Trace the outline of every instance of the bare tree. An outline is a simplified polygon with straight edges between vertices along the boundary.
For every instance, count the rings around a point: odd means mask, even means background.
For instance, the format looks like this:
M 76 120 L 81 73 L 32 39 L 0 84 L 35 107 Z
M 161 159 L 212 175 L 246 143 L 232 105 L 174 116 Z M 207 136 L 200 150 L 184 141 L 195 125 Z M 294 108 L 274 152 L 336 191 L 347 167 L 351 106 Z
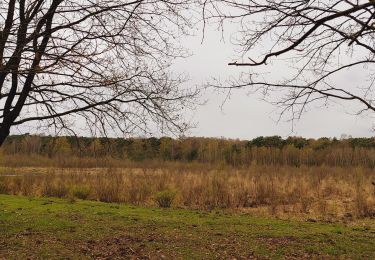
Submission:
M 184 56 L 186 52 L 178 46 L 177 37 L 185 32 L 190 25 L 189 17 L 184 16 L 192 1 L 186 0 L 163 1 L 159 0 L 1 0 L 0 8 L 0 146 L 10 133 L 10 127 L 33 121 L 49 126 L 74 130 L 78 127 L 73 124 L 84 121 L 90 127 L 96 128 L 104 134 L 109 131 L 132 132 L 136 130 L 150 131 L 152 125 L 158 125 L 159 129 L 172 131 L 181 130 L 186 126 L 179 115 L 182 107 L 191 104 L 196 94 L 194 90 L 181 89 L 183 77 L 173 76 L 169 70 L 173 58 Z
M 375 40 L 375 1 L 371 0 L 297 0 L 293 1 L 259 0 L 228 0 L 224 1 L 204 0 L 204 20 L 208 22 L 214 20 L 224 27 L 228 22 L 235 22 L 240 29 L 233 36 L 239 47 L 240 57 L 228 65 L 246 67 L 251 71 L 243 73 L 239 80 L 232 80 L 229 85 L 215 84 L 216 87 L 233 88 L 251 87 L 250 89 L 262 91 L 267 100 L 274 102 L 282 108 L 282 114 L 290 112 L 292 120 L 300 117 L 310 103 L 320 100 L 324 102 L 339 100 L 356 101 L 361 106 L 355 113 L 375 112 L 374 83 L 375 79 L 374 68 Z M 353 83 L 342 84 L 345 80 Z M 357 75 L 361 76 L 355 81 Z

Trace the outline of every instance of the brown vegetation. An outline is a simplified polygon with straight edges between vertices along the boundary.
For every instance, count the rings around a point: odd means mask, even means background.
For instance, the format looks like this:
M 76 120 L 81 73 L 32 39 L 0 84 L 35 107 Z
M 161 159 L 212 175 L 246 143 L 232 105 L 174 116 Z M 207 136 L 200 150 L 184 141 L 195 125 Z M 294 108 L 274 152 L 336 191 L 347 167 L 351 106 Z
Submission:
M 216 208 L 232 209 L 277 216 L 291 216 L 302 215 L 312 219 L 333 219 L 342 218 L 346 220 L 375 216 L 375 169 L 375 140 L 371 138 L 334 139 L 322 138 L 316 140 L 293 137 L 284 140 L 279 137 L 261 137 L 248 141 L 207 138 L 195 138 L 173 139 L 169 138 L 129 139 L 106 139 L 84 138 L 77 139 L 66 137 L 16 136 L 10 138 L 0 151 L 0 165 L 5 167 L 0 174 L 0 193 L 34 196 L 43 196 L 67 198 L 71 200 L 84 199 L 165 207 L 179 207 L 210 210 Z
M 54 197 L 86 199 L 108 202 L 128 203 L 137 205 L 170 207 L 169 206 L 209 210 L 217 208 L 233 209 L 277 216 L 301 215 L 314 219 L 318 217 L 331 220 L 340 218 L 347 220 L 355 218 L 375 217 L 375 188 L 371 183 L 375 178 L 375 171 L 367 168 L 305 167 L 252 166 L 248 168 L 234 168 L 228 167 L 214 168 L 206 165 L 196 164 L 167 163 L 162 165 L 155 164 L 153 168 L 95 169 L 17 168 L 3 168 L 0 177 L 0 193 L 33 196 L 50 196 Z
M 127 139 L 119 138 L 88 138 L 37 136 L 23 135 L 23 136 L 10 136 L 0 150 L 0 165 L 16 167 L 24 166 L 29 167 L 60 167 L 83 168 L 112 167 L 123 168 L 135 163 L 146 164 L 159 164 L 165 162 L 180 162 L 199 163 L 215 165 L 228 165 L 236 167 L 247 167 L 253 165 L 291 166 L 295 167 L 304 166 L 361 167 L 375 168 L 375 138 L 349 138 L 340 140 L 333 138 L 306 139 L 301 137 L 291 137 L 284 139 L 278 136 L 264 137 L 259 137 L 252 140 L 241 140 L 191 137 L 187 138 L 173 139 L 168 137 L 156 138 L 131 138 Z

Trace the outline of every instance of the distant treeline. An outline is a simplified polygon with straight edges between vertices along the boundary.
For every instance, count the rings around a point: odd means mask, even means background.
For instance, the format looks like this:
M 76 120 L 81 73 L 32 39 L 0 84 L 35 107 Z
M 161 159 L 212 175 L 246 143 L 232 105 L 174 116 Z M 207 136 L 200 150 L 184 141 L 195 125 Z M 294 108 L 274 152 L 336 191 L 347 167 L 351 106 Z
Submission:
M 289 137 L 285 140 L 279 136 L 259 137 L 249 141 L 228 139 L 193 137 L 174 139 L 168 137 L 156 138 L 131 138 L 127 139 L 119 138 L 56 137 L 46 136 L 22 135 L 20 136 L 10 136 L 1 149 L 2 156 L 21 155 L 36 155 L 51 159 L 84 158 L 109 158 L 124 161 L 144 161 L 148 160 L 161 161 L 174 161 L 222 164 L 237 166 L 244 166 L 253 164 L 264 165 L 282 165 L 299 166 L 304 165 L 309 166 L 324 165 L 345 167 L 350 166 L 356 166 L 375 167 L 375 138 L 348 138 L 339 140 L 335 138 L 306 139 L 301 137 Z

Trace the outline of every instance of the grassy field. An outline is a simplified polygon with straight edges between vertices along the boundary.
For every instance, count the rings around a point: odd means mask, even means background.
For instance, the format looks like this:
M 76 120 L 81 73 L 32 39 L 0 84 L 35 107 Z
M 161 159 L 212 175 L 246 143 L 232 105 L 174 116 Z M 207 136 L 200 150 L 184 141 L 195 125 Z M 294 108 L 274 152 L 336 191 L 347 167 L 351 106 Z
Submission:
M 291 259 L 312 258 L 340 258 L 375 259 L 375 220 L 365 220 L 346 225 L 340 224 L 270 219 L 251 216 L 244 214 L 230 214 L 223 211 L 197 211 L 177 209 L 167 209 L 147 208 L 89 201 L 70 201 L 66 199 L 44 198 L 33 198 L 5 195 L 0 195 L 0 259 L 52 259 L 71 258 L 75 259 L 90 258 L 102 259 L 133 258 L 169 259 L 182 258 L 208 259 L 251 258 L 259 259 L 268 258 L 287 258 Z

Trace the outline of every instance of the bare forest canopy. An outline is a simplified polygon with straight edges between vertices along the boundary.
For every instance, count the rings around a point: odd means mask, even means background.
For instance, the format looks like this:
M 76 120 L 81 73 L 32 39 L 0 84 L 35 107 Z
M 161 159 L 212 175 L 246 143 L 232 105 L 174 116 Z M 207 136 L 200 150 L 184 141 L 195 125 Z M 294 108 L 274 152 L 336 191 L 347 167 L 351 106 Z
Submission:
M 375 2 L 371 0 L 299 0 L 293 1 L 263 0 L 176 0 L 172 1 L 152 0 L 95 0 L 85 1 L 63 0 L 0 0 L 0 147 L 15 127 L 47 128 L 51 133 L 82 134 L 79 129 L 89 129 L 94 136 L 131 136 L 139 134 L 147 135 L 183 135 L 193 124 L 182 115 L 206 102 L 201 99 L 202 89 L 228 90 L 227 98 L 234 89 L 248 89 L 250 93 L 259 92 L 264 98 L 280 108 L 280 116 L 287 115 L 287 120 L 293 121 L 298 119 L 316 103 L 322 105 L 343 101 L 357 104 L 350 113 L 370 115 L 375 111 L 375 75 L 372 67 L 375 62 L 374 33 Z M 210 38 L 208 28 L 215 28 L 222 33 L 222 38 L 229 34 L 234 57 L 220 63 L 240 67 L 232 77 L 214 78 L 207 83 L 201 82 L 195 86 L 188 81 L 189 76 L 175 70 L 175 60 L 190 57 L 192 47 L 185 38 L 196 34 L 197 25 L 203 40 Z M 202 55 L 202 68 L 209 77 L 210 60 Z M 217 73 L 222 76 L 227 75 L 228 68 Z
M 186 128 L 186 123 L 180 116 L 182 110 L 194 105 L 197 93 L 195 89 L 182 88 L 181 83 L 185 81 L 184 77 L 173 73 L 170 68 L 174 59 L 187 56 L 186 50 L 180 46 L 178 39 L 190 31 L 191 23 L 190 15 L 185 16 L 186 11 L 193 6 L 190 0 L 159 1 L 139 0 L 134 1 L 112 0 L 108 1 L 34 0 L 0 0 L 0 146 L 4 141 L 14 126 L 30 123 L 51 128 L 62 129 L 70 133 L 77 131 L 73 123 L 78 121 L 104 136 L 108 132 L 126 133 L 139 131 L 148 132 L 156 128 L 161 132 L 180 132 Z
M 86 160 L 92 158 L 91 163 L 86 163 L 88 167 L 108 166 L 109 162 L 113 166 L 123 166 L 123 163 L 130 162 L 154 161 L 161 162 L 167 161 L 178 162 L 192 162 L 234 166 L 246 166 L 254 164 L 261 165 L 315 166 L 325 165 L 343 167 L 354 166 L 375 167 L 375 138 L 345 138 L 339 139 L 331 138 L 308 139 L 300 137 L 289 137 L 285 140 L 279 136 L 260 137 L 250 140 L 239 140 L 212 138 L 193 137 L 174 139 L 168 137 L 156 138 L 105 138 L 71 137 L 66 136 L 60 137 L 29 135 L 9 136 L 0 151 L 0 164 L 4 165 L 25 166 L 20 158 L 24 158 L 26 165 L 36 163 L 36 158 L 40 159 L 40 166 L 74 166 L 84 167 Z M 79 164 L 76 165 L 69 163 L 69 158 Z M 31 160 L 32 155 L 35 159 Z

